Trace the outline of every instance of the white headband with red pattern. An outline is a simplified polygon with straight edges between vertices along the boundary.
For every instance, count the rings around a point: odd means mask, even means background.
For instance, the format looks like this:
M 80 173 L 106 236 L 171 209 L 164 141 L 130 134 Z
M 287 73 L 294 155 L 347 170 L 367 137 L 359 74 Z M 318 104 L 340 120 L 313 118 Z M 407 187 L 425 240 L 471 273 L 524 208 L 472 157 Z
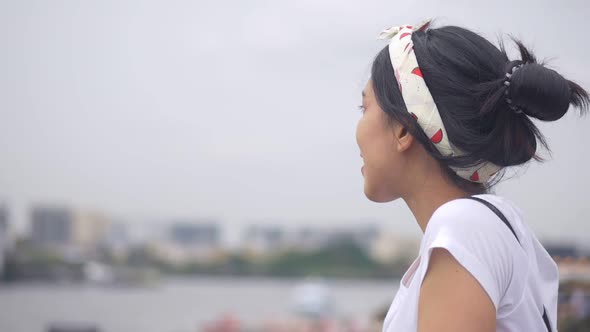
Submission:
M 417 31 L 426 31 L 431 21 L 427 20 L 416 26 L 406 25 L 389 28 L 381 32 L 378 39 L 390 39 L 389 52 L 395 76 L 407 110 L 420 126 L 440 153 L 445 156 L 460 156 L 465 154 L 450 143 L 437 107 L 424 79 L 413 49 L 412 32 Z M 490 162 L 485 161 L 471 167 L 465 168 L 450 167 L 461 177 L 473 182 L 482 183 L 486 182 L 502 168 Z

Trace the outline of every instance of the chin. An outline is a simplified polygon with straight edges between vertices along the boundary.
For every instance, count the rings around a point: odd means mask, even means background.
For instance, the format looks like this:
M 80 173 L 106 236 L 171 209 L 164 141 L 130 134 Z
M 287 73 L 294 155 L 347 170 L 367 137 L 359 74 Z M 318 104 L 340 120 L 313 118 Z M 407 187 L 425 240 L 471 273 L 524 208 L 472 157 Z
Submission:
M 374 190 L 377 188 L 370 188 L 369 186 L 365 186 L 365 188 L 364 192 L 366 197 L 371 201 L 378 203 L 385 203 L 393 201 L 399 198 L 395 195 L 386 193 L 382 190 Z

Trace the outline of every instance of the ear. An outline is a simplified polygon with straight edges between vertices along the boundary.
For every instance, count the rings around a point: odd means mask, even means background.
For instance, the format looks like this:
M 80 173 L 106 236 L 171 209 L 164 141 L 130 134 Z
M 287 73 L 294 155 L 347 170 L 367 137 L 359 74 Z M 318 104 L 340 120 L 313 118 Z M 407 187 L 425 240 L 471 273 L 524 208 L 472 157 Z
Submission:
M 398 152 L 403 152 L 407 150 L 411 147 L 414 142 L 414 138 L 407 129 L 407 128 L 397 122 L 392 129 L 393 133 L 394 145 Z

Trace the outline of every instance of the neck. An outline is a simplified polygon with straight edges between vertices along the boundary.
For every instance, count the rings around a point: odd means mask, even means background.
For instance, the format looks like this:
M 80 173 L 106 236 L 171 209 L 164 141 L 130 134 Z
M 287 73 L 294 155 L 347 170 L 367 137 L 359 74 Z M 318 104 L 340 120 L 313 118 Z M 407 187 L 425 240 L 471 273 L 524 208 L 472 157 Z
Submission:
M 452 200 L 466 197 L 470 195 L 451 183 L 447 179 L 441 178 L 436 179 L 430 178 L 419 188 L 408 193 L 402 197 L 412 212 L 417 222 L 423 233 L 425 232 L 428 223 L 435 210 L 439 208 L 442 205 Z

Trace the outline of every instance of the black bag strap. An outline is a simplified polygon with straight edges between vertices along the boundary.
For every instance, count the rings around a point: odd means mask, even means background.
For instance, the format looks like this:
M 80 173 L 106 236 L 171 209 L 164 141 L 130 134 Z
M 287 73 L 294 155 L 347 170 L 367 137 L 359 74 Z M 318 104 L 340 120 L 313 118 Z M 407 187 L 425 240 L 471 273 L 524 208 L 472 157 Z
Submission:
M 479 202 L 485 205 L 497 215 L 511 231 L 516 239 L 519 243 L 520 245 L 520 242 L 513 228 L 507 219 L 494 205 L 483 199 L 476 197 L 471 196 L 466 198 L 471 199 Z
M 470 196 L 466 198 L 480 202 L 486 206 L 499 217 L 510 230 L 514 236 L 516 240 L 521 244 L 513 228 L 506 217 L 502 213 L 498 208 L 489 202 L 485 200 L 478 197 Z M 546 327 L 548 332 L 552 332 L 551 326 L 547 315 L 545 306 L 543 304 L 543 309 L 542 318 Z

